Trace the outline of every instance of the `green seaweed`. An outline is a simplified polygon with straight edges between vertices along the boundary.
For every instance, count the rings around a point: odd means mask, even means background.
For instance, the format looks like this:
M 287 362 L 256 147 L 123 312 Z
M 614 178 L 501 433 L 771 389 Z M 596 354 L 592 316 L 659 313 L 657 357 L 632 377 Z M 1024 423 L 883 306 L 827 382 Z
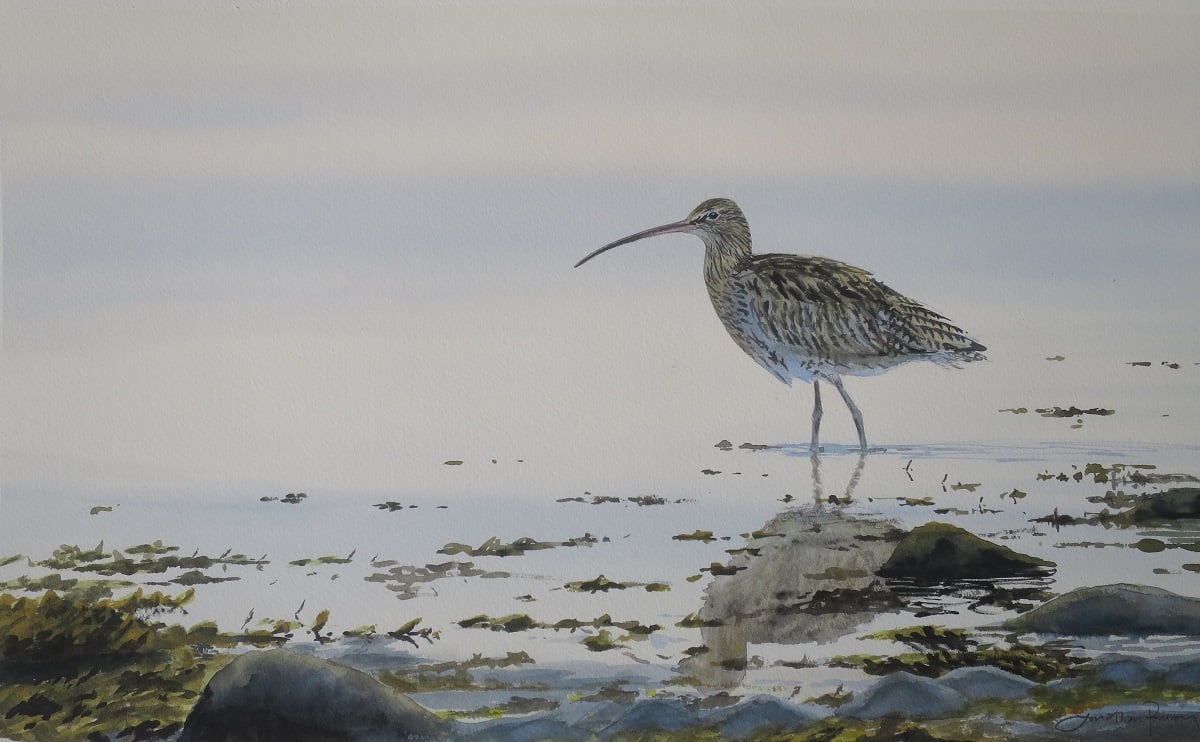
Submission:
M 384 561 L 377 561 L 371 563 L 375 568 L 390 567 L 386 572 L 377 572 L 364 577 L 364 581 L 383 583 L 401 599 L 410 599 L 419 596 L 419 586 L 442 579 L 478 577 L 486 579 L 506 578 L 512 576 L 508 572 L 483 570 L 476 567 L 473 562 L 464 562 L 452 561 L 421 566 L 402 565 L 392 566 L 394 562 Z
M 78 578 L 66 577 L 59 573 L 54 573 L 40 577 L 34 578 L 23 575 L 4 582 L 0 582 L 0 590 L 5 592 L 18 590 L 29 592 L 44 592 L 52 590 L 65 597 L 91 602 L 99 599 L 112 597 L 115 591 L 136 587 L 135 583 L 124 580 L 106 579 L 84 580 Z
M 498 617 L 492 617 L 482 614 L 459 621 L 458 625 L 463 628 L 485 628 L 494 631 L 515 632 L 544 627 L 545 625 L 538 622 L 526 614 L 514 614 Z
M 724 622 L 718 619 L 701 619 L 697 613 L 690 613 L 674 625 L 678 627 L 691 629 L 696 628 L 716 627 L 723 626 Z
M 335 564 L 342 565 L 351 563 L 357 550 L 352 550 L 346 557 L 326 556 L 311 558 L 300 559 L 289 562 L 290 566 L 311 566 L 331 564 Z
M 188 587 L 196 585 L 218 583 L 238 580 L 241 578 L 235 576 L 215 577 L 204 573 L 198 570 L 190 570 L 168 581 L 162 582 L 150 582 L 146 584 L 163 586 L 173 584 Z
M 123 552 L 119 550 L 106 551 L 103 542 L 93 549 L 83 549 L 74 545 L 62 545 L 53 552 L 52 557 L 32 564 L 54 570 L 64 570 L 93 573 L 109 576 L 120 574 L 127 576 L 138 574 L 160 574 L 173 569 L 198 570 L 209 569 L 217 565 L 240 566 L 262 566 L 270 563 L 264 558 L 251 559 L 241 554 L 231 554 L 229 549 L 219 557 L 211 557 L 195 553 L 191 556 L 181 557 L 168 553 L 178 551 L 178 547 L 163 546 L 161 542 L 133 546 Z M 137 559 L 130 558 L 126 553 L 141 557 Z
M 592 594 L 599 592 L 607 592 L 611 590 L 623 590 L 642 586 L 648 592 L 662 592 L 669 591 L 670 587 L 663 583 L 648 583 L 630 582 L 624 583 L 610 580 L 602 574 L 592 580 L 569 582 L 563 588 L 573 592 L 586 592 Z
M 415 628 L 423 621 L 421 617 L 413 619 L 394 630 L 386 633 L 389 638 L 396 639 L 408 642 L 414 646 L 418 646 L 416 639 L 424 639 L 427 643 L 431 643 L 435 639 L 440 638 L 440 634 L 428 627 L 420 629 Z
M 185 630 L 150 621 L 144 616 L 179 610 L 195 596 L 191 589 L 178 597 L 138 590 L 122 598 L 85 601 L 66 598 L 51 590 L 38 597 L 0 596 L 0 635 L 4 638 L 0 709 L 0 736 L 24 739 L 81 739 L 97 733 L 139 739 L 161 739 L 177 733 L 210 673 L 225 661 L 205 659 L 192 650 L 193 637 Z
M 663 628 L 656 624 L 644 625 L 634 621 L 614 621 L 610 615 L 605 614 L 590 621 L 570 618 L 551 623 L 540 622 L 525 614 L 512 614 L 496 618 L 483 614 L 458 621 L 458 625 L 463 628 L 479 628 L 510 633 L 538 629 L 566 630 L 572 632 L 587 627 L 598 629 L 611 628 L 619 628 L 633 635 L 648 635 Z
M 1039 683 L 1083 674 L 1087 660 L 1071 654 L 1072 648 L 1060 642 L 1053 641 L 1038 645 L 1013 640 L 1006 643 L 983 646 L 965 632 L 942 629 L 927 631 L 928 626 L 914 629 L 880 633 L 869 638 L 892 638 L 918 650 L 913 652 L 888 655 L 852 655 L 836 657 L 829 661 L 830 666 L 857 668 L 873 675 L 883 675 L 903 671 L 927 677 L 939 677 L 947 672 L 962 667 L 992 666 Z
M 176 736 L 208 679 L 233 657 L 225 651 L 242 646 L 265 648 L 286 644 L 303 625 L 300 621 L 263 619 L 255 628 L 245 629 L 253 618 L 252 610 L 239 632 L 226 632 L 209 620 L 187 627 L 159 620 L 165 614 L 182 613 L 197 593 L 190 588 L 177 595 L 137 588 L 120 597 L 111 597 L 113 590 L 132 586 L 124 580 L 81 579 L 57 572 L 33 578 L 24 575 L 4 583 L 3 589 L 35 593 L 28 596 L 0 593 L 0 737 L 18 739 L 164 739 Z M 158 541 L 109 552 L 102 542 L 91 550 L 64 544 L 48 559 L 30 564 L 86 573 L 159 573 L 183 565 L 266 564 L 240 555 L 178 557 L 178 548 Z M 418 627 L 419 617 L 386 636 L 407 641 L 437 639 L 437 631 Z M 306 627 L 317 642 L 333 642 L 333 632 L 328 629 L 329 610 L 322 610 Z M 207 576 L 198 568 L 176 576 L 171 582 L 200 584 L 227 579 Z M 371 637 L 375 627 L 340 633 L 342 637 Z
M 706 543 L 710 543 L 716 540 L 712 531 L 702 530 L 698 529 L 689 534 L 678 534 L 672 537 L 673 540 L 684 541 L 700 541 Z
M 917 651 L 967 651 L 978 646 L 978 642 L 970 638 L 970 633 L 965 630 L 932 625 L 921 625 L 881 631 L 869 635 L 864 638 L 893 641 L 904 644 Z
M 601 629 L 596 635 L 585 637 L 581 642 L 589 651 L 596 652 L 601 652 L 625 647 L 613 640 L 612 634 L 606 629 Z
M 415 692 L 445 690 L 491 690 L 512 687 L 508 684 L 493 680 L 482 683 L 478 682 L 471 670 L 484 669 L 500 669 L 533 664 L 534 660 L 525 651 L 509 652 L 505 658 L 486 658 L 477 653 L 467 660 L 423 664 L 407 671 L 383 671 L 378 678 L 386 684 L 403 692 Z
M 478 547 L 472 547 L 465 544 L 452 542 L 439 549 L 438 553 L 449 555 L 464 553 L 472 557 L 491 556 L 505 557 L 522 555 L 526 552 L 564 547 L 592 546 L 600 541 L 589 532 L 583 536 L 560 542 L 537 541 L 528 537 L 521 537 L 511 542 L 503 542 L 497 537 L 491 537 Z
M 491 707 L 481 707 L 467 711 L 451 710 L 438 714 L 444 718 L 456 719 L 500 718 L 513 715 L 525 715 L 540 712 L 551 711 L 558 708 L 559 704 L 552 700 L 544 698 L 532 698 L 517 696 L 513 696 L 507 701 L 497 706 Z

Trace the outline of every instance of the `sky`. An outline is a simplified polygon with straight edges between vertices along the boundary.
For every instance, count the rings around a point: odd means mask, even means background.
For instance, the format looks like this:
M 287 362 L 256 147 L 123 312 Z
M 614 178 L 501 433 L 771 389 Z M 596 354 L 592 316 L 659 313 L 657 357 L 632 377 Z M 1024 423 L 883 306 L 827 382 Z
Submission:
M 699 244 L 677 236 L 615 251 L 575 272 L 569 266 L 602 243 L 682 216 L 708 196 L 734 196 L 750 218 L 758 250 L 826 254 L 870 269 L 885 282 L 951 316 L 994 350 L 986 370 L 905 369 L 861 388 L 860 405 L 882 438 L 977 436 L 981 425 L 951 412 L 971 399 L 981 410 L 1038 400 L 1027 387 L 1029 363 L 1065 349 L 1077 358 L 1117 344 L 1126 355 L 1198 360 L 1200 248 L 1200 14 L 1188 3 L 313 3 L 4 3 L 0 10 L 0 207 L 3 281 L 0 493 L 127 490 L 202 493 L 307 489 L 393 491 L 425 485 L 443 460 L 468 456 L 582 460 L 588 470 L 647 471 L 646 456 L 738 434 L 769 441 L 803 440 L 809 392 L 780 386 L 736 351 L 713 316 L 701 285 Z M 1200 423 L 1185 416 L 1164 432 L 1134 432 L 1176 441 Z M 847 420 L 828 419 L 829 433 L 849 439 Z M 1046 379 L 1045 390 L 1069 390 L 1078 379 Z

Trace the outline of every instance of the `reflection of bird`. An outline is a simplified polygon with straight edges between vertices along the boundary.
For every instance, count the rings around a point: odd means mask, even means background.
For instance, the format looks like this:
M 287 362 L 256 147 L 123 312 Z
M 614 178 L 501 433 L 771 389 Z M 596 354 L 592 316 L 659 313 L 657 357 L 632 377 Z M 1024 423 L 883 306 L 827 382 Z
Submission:
M 782 254 L 752 254 L 749 224 L 734 201 L 718 197 L 701 203 L 683 220 L 639 232 L 603 246 L 580 260 L 577 267 L 609 249 L 648 237 L 677 232 L 697 235 L 705 243 L 704 277 L 715 311 L 738 346 L 777 378 L 789 385 L 793 379 L 814 382 L 811 447 L 816 452 L 822 409 L 818 380 L 828 380 L 839 392 L 854 419 L 861 449 L 868 450 L 861 413 L 844 388 L 842 375 L 872 375 L 913 360 L 928 360 L 946 366 L 983 359 L 983 347 L 944 317 L 875 280 L 869 272 L 828 258 Z

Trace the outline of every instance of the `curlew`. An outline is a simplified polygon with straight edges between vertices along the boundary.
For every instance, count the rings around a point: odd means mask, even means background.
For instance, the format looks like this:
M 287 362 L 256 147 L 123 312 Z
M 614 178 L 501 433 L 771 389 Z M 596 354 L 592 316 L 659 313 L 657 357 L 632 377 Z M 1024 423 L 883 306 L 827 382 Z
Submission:
M 814 403 L 811 421 L 811 451 L 818 452 L 822 409 L 819 381 L 827 381 L 838 391 L 853 418 L 862 452 L 868 450 L 862 415 L 845 388 L 842 377 L 874 375 L 911 361 L 924 360 L 955 368 L 964 362 L 983 360 L 984 347 L 944 317 L 874 279 L 870 272 L 827 257 L 786 254 L 753 254 L 749 224 L 736 202 L 723 198 L 706 199 L 683 220 L 648 229 L 604 245 L 577 262 L 576 267 L 613 248 L 650 237 L 672 233 L 696 234 L 705 244 L 704 278 L 714 310 L 737 345 L 773 376 L 789 385 L 796 379 L 813 383 Z

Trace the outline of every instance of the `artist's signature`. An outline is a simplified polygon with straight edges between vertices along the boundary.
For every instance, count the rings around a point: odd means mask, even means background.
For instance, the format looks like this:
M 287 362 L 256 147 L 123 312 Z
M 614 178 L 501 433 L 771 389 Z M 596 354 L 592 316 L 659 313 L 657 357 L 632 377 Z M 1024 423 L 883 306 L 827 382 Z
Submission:
M 1143 708 L 1135 709 L 1128 708 L 1105 711 L 1089 711 L 1060 718 L 1055 722 L 1054 727 L 1057 731 L 1069 733 L 1079 731 L 1089 724 L 1102 723 L 1123 726 L 1147 724 L 1147 736 L 1154 736 L 1156 724 L 1161 732 L 1163 725 L 1172 725 L 1172 732 L 1179 730 L 1176 725 L 1191 725 L 1200 737 L 1200 711 L 1180 711 L 1164 710 L 1158 702 L 1147 702 Z

